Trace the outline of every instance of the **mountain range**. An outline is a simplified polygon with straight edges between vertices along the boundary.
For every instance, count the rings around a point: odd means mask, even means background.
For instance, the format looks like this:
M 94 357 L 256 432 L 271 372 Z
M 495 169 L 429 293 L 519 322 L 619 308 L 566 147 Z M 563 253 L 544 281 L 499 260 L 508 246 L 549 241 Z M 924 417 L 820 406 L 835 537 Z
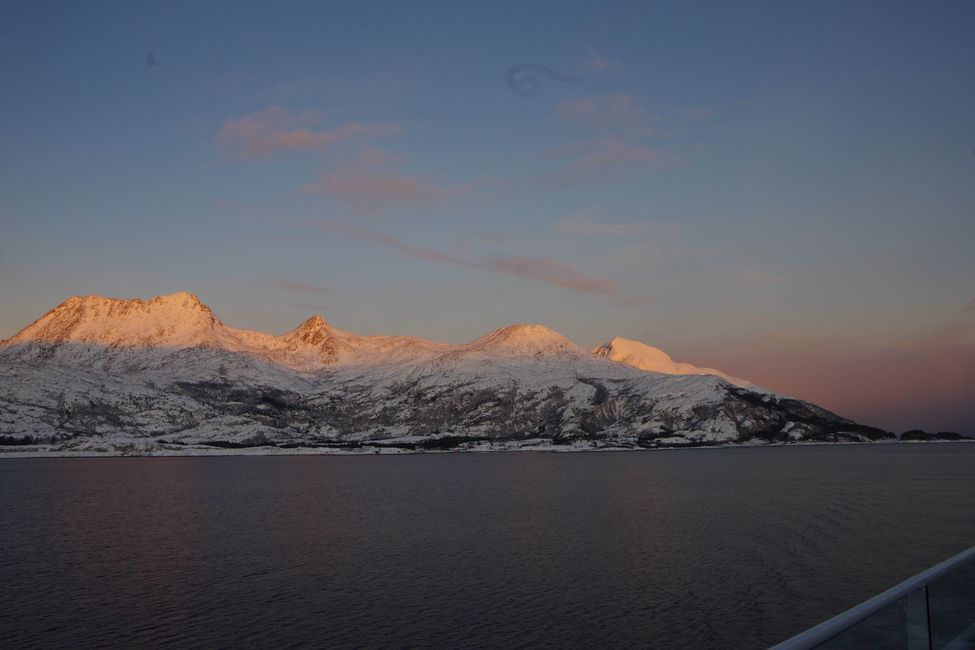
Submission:
M 676 362 L 658 348 L 618 337 L 590 352 L 541 324 L 516 324 L 493 331 L 465 344 L 446 344 L 405 336 L 363 336 L 339 329 L 315 315 L 281 336 L 229 327 L 192 293 L 177 293 L 145 300 L 81 296 L 71 298 L 0 344 L 0 440 L 2 452 L 189 454 L 231 449 L 238 453 L 396 452 L 425 450 L 600 449 L 806 442 L 872 441 L 894 436 L 886 431 L 858 424 L 810 403 L 784 396 L 715 370 Z

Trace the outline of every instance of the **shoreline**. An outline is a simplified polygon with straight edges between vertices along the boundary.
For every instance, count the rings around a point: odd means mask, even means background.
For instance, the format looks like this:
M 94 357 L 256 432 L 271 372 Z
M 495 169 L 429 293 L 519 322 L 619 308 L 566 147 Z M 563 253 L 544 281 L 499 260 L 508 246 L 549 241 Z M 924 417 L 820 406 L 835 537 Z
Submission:
M 204 457 L 350 456 L 407 455 L 497 453 L 514 452 L 529 453 L 605 453 L 705 450 L 781 448 L 792 447 L 918 445 L 943 444 L 975 444 L 975 438 L 961 440 L 897 440 L 828 442 L 814 441 L 783 443 L 730 444 L 641 447 L 602 446 L 577 444 L 563 445 L 527 445 L 507 447 L 488 444 L 460 448 L 438 449 L 413 449 L 389 446 L 365 446 L 357 448 L 298 447 L 286 448 L 270 446 L 235 448 L 205 447 L 129 450 L 49 450 L 33 449 L 21 451 L 7 451 L 0 448 L 0 460 L 11 460 L 31 458 L 169 458 Z

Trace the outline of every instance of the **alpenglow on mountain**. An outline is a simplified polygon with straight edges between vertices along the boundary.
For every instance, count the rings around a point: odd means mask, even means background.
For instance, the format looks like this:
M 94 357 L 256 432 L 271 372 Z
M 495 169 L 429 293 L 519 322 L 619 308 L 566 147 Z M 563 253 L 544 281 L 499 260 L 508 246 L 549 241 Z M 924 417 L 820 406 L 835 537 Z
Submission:
M 342 331 L 316 315 L 282 336 L 228 327 L 192 293 L 178 293 L 146 300 L 86 296 L 71 298 L 0 345 L 0 449 L 5 453 L 204 453 L 230 448 L 266 454 L 285 449 L 311 452 L 444 450 L 637 448 L 817 441 L 866 441 L 891 436 L 887 432 L 855 423 L 809 403 L 776 394 L 714 370 L 678 363 L 656 348 L 618 338 L 590 352 L 540 324 L 518 324 L 495 330 L 469 343 L 453 345 L 409 337 L 359 335 Z

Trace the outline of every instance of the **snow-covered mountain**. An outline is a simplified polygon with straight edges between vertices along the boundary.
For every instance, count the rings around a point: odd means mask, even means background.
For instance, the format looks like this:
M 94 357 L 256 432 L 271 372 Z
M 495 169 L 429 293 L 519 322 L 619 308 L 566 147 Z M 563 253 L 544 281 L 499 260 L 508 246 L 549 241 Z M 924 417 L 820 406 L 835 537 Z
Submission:
M 614 336 L 612 340 L 594 349 L 592 354 L 648 371 L 669 374 L 702 375 L 715 375 L 741 387 L 754 387 L 752 383 L 746 380 L 730 376 L 718 370 L 708 368 L 698 367 L 688 363 L 674 362 L 672 358 L 659 348 L 653 347 L 641 342 Z
M 178 293 L 149 300 L 117 299 L 89 296 L 71 298 L 0 345 L 0 449 L 9 453 L 46 449 L 56 452 L 196 453 L 215 448 L 361 450 L 644 447 L 827 440 L 873 440 L 889 434 L 839 417 L 812 404 L 774 394 L 713 370 L 677 363 L 657 348 L 618 338 L 590 353 L 542 324 L 520 324 L 498 329 L 466 344 L 452 345 L 410 337 L 357 335 L 334 327 L 317 315 L 279 336 L 229 327 L 193 294 Z

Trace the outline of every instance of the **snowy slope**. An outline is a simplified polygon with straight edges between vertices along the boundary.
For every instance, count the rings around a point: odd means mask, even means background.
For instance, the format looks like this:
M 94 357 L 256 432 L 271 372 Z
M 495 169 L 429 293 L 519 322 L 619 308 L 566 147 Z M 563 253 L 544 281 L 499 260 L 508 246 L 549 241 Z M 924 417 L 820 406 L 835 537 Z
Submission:
M 702 375 L 712 375 L 720 377 L 738 386 L 747 387 L 754 386 L 749 381 L 731 376 L 715 369 L 695 366 L 691 364 L 674 362 L 672 358 L 660 349 L 640 342 L 615 336 L 612 340 L 594 349 L 593 354 L 647 371 L 669 374 Z
M 329 450 L 390 449 L 641 447 L 782 441 L 875 439 L 885 433 L 848 421 L 813 405 L 745 386 L 715 371 L 675 363 L 661 351 L 619 338 L 592 354 L 542 324 L 520 324 L 498 329 L 466 344 L 452 345 L 408 337 L 363 336 L 340 330 L 316 315 L 287 333 L 278 336 L 228 327 L 192 294 L 179 293 L 143 301 L 88 297 L 72 298 L 0 345 L 0 441 L 6 454 L 33 448 L 25 442 L 67 452 L 78 451 L 194 453 L 207 447 L 312 447 Z
M 202 304 L 194 294 L 176 293 L 147 300 L 106 298 L 98 296 L 77 296 L 69 299 L 3 343 L 5 347 L 34 342 L 55 343 L 73 342 L 98 344 L 109 346 L 180 347 L 215 344 L 221 324 L 209 308 Z

